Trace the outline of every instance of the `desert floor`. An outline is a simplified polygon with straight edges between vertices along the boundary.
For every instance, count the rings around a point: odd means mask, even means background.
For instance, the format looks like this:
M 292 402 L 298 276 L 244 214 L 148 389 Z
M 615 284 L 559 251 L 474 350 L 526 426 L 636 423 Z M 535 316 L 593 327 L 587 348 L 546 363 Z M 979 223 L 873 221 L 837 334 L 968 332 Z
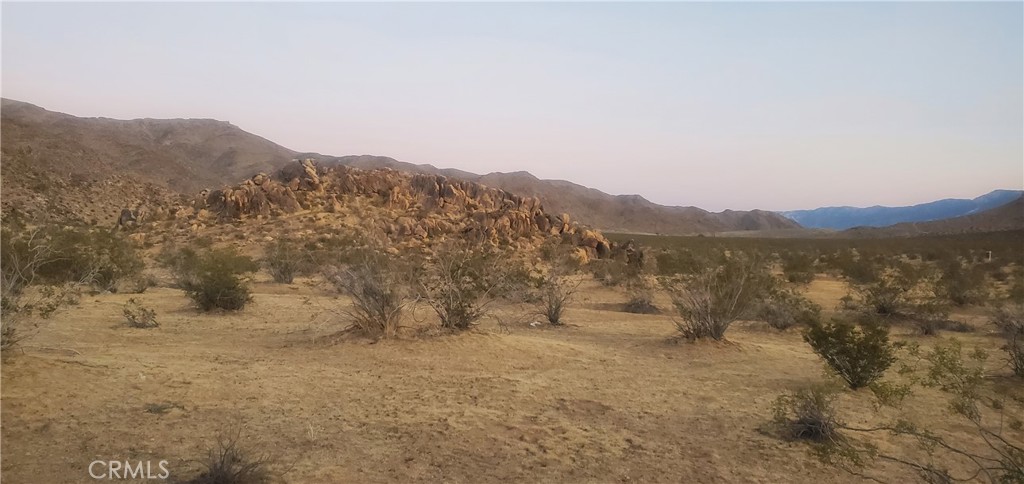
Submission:
M 566 327 L 530 327 L 527 320 L 505 327 L 489 320 L 465 335 L 410 336 L 380 343 L 327 337 L 344 325 L 331 312 L 348 304 L 307 282 L 285 285 L 258 282 L 253 303 L 240 313 L 198 313 L 180 290 L 158 286 L 140 295 L 110 294 L 83 297 L 82 302 L 41 323 L 37 333 L 4 361 L 2 374 L 2 479 L 5 484 L 91 482 L 87 469 L 92 460 L 170 461 L 171 479 L 186 480 L 200 473 L 200 459 L 219 433 L 240 432 L 242 446 L 271 457 L 284 482 L 860 482 L 857 478 L 820 464 L 803 444 L 783 441 L 766 431 L 773 401 L 781 392 L 823 379 L 823 365 L 795 331 L 780 333 L 755 322 L 738 323 L 730 330 L 728 343 L 670 343 L 673 328 L 668 315 L 634 315 L 619 311 L 625 295 L 588 281 L 568 314 Z M 948 414 L 942 394 L 925 392 L 911 397 L 912 416 L 967 445 L 981 445 L 959 419 Z M 147 330 L 124 327 L 121 307 L 131 296 L 156 310 L 161 327 Z M 839 407 L 848 424 L 869 423 L 874 415 L 869 392 L 844 393 Z M 810 285 L 809 297 L 832 309 L 847 290 L 842 282 L 825 278 Z M 999 344 L 978 315 L 961 315 L 979 325 L 977 333 L 944 335 L 996 350 Z M 915 477 L 903 468 L 884 468 L 894 483 Z M 901 339 L 929 340 L 898 330 Z M 430 323 L 422 308 L 415 317 Z

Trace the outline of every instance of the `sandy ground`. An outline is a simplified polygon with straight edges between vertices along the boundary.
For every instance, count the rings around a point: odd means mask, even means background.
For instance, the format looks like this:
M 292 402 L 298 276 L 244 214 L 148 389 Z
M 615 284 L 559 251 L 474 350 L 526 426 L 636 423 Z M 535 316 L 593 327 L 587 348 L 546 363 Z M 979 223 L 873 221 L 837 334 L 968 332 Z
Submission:
M 253 304 L 240 313 L 199 314 L 179 290 L 156 287 L 141 295 L 105 294 L 91 297 L 45 322 L 21 351 L 9 356 L 2 367 L 2 479 L 5 484 L 91 482 L 87 469 L 92 460 L 169 460 L 172 479 L 187 479 L 198 474 L 200 459 L 217 434 L 240 429 L 243 445 L 273 457 L 284 482 L 860 482 L 847 474 L 820 465 L 803 444 L 782 441 L 764 431 L 773 400 L 782 392 L 821 379 L 824 367 L 795 331 L 780 333 L 756 323 L 737 324 L 729 333 L 730 343 L 674 344 L 666 341 L 673 331 L 667 315 L 631 315 L 617 310 L 624 295 L 588 282 L 567 318 L 569 326 L 533 328 L 524 323 L 505 329 L 489 321 L 468 334 L 403 339 L 373 344 L 358 340 L 334 341 L 324 337 L 342 326 L 324 310 L 347 304 L 307 284 L 283 285 L 259 283 Z M 914 414 L 969 445 L 977 444 L 962 424 L 946 412 L 941 394 L 923 393 L 912 397 Z M 123 327 L 122 305 L 131 296 L 156 310 L 161 327 L 149 330 Z M 868 393 L 847 393 L 840 405 L 849 423 L 868 423 L 873 413 Z M 810 297 L 832 308 L 847 290 L 841 281 L 819 279 L 811 286 Z M 996 349 L 997 340 L 981 332 L 955 336 Z M 914 477 L 902 468 L 891 468 L 888 477 L 896 483 Z

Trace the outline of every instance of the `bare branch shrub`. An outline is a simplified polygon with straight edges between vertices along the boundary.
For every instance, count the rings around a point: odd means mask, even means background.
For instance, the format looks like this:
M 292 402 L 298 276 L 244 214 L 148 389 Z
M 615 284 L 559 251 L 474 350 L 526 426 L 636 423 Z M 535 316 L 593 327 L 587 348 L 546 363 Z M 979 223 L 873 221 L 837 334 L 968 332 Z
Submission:
M 339 290 L 351 297 L 351 307 L 344 312 L 351 324 L 350 329 L 355 329 L 370 337 L 379 338 L 393 338 L 401 325 L 403 313 L 407 307 L 415 301 L 415 294 L 412 287 L 412 272 L 391 256 L 380 251 L 368 250 L 348 265 L 338 268 L 331 267 L 325 270 L 325 277 Z
M 707 338 L 721 340 L 732 323 L 751 314 L 757 304 L 774 286 L 774 280 L 760 260 L 739 254 L 735 254 L 723 259 L 717 267 L 708 268 L 696 275 L 687 279 L 684 284 L 673 284 L 667 285 L 680 318 L 674 321 L 677 329 L 683 337 L 692 340 Z
M 284 239 L 280 239 L 265 247 L 265 255 L 262 262 L 269 272 L 275 282 L 289 284 L 293 282 L 295 276 L 307 270 L 309 266 L 309 256 L 299 248 L 296 243 Z
M 231 434 L 218 436 L 215 444 L 208 451 L 201 463 L 205 469 L 200 475 L 190 480 L 188 484 L 270 484 L 273 480 L 273 475 L 269 468 L 273 461 L 266 455 L 254 455 L 240 445 L 240 430 Z
M 444 329 L 467 330 L 489 311 L 489 307 L 497 298 L 526 283 L 522 273 L 515 265 L 512 255 L 488 246 L 475 246 L 462 242 L 451 242 L 441 247 L 427 263 L 423 274 L 419 278 L 419 295 L 437 314 Z
M 1024 304 L 1018 304 L 998 307 L 991 314 L 992 323 L 999 328 L 1006 341 L 1002 349 L 1007 353 L 1009 365 L 1014 374 L 1019 377 L 1024 377 Z
M 547 275 L 541 282 L 540 293 L 540 298 L 543 310 L 542 313 L 551 325 L 558 325 L 562 324 L 562 317 L 567 307 L 571 302 L 582 281 L 574 280 L 568 276 L 562 275 L 552 272 Z

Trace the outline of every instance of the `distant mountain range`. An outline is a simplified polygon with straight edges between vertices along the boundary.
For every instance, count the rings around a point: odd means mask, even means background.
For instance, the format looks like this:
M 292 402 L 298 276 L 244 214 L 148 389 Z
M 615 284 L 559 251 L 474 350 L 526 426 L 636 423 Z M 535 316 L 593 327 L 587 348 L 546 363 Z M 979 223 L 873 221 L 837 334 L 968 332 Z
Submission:
M 272 173 L 294 158 L 314 158 L 323 163 L 337 163 L 365 169 L 384 168 L 441 175 L 476 182 L 523 196 L 539 198 L 549 213 L 569 213 L 574 220 L 603 230 L 642 233 L 686 234 L 799 228 L 798 224 L 774 212 L 755 210 L 712 213 L 695 207 L 672 207 L 655 204 L 638 195 L 613 195 L 566 181 L 541 180 L 526 172 L 478 174 L 463 171 L 411 164 L 380 156 L 336 156 L 295 152 L 226 122 L 208 119 L 148 119 L 126 120 L 76 117 L 15 100 L 4 99 L 0 108 L 4 206 L 19 199 L 46 199 L 58 201 L 62 211 L 74 211 L 76 206 L 91 205 L 77 219 L 103 219 L 114 204 L 127 203 L 125 189 L 112 190 L 108 197 L 96 196 L 110 177 L 121 177 L 121 187 L 137 180 L 139 186 L 150 184 L 190 196 L 202 190 L 234 184 L 259 172 Z M 73 196 L 73 188 L 85 184 L 92 190 L 89 197 Z M 42 194 L 40 187 L 59 187 Z
M 882 237 L 928 235 L 939 235 L 1016 230 L 1024 230 L 1024 196 L 1018 195 L 1015 199 L 1003 205 L 983 211 L 963 216 L 926 222 L 906 222 L 884 227 L 857 227 L 843 232 L 842 234 L 860 237 Z
M 945 199 L 911 206 L 897 207 L 876 206 L 863 208 L 851 207 L 826 207 L 809 210 L 802 210 L 779 212 L 783 216 L 795 221 L 805 228 L 818 228 L 842 230 L 857 227 L 882 227 L 905 223 L 926 222 L 970 215 L 1005 205 L 1024 194 L 1023 190 L 996 190 L 973 199 Z

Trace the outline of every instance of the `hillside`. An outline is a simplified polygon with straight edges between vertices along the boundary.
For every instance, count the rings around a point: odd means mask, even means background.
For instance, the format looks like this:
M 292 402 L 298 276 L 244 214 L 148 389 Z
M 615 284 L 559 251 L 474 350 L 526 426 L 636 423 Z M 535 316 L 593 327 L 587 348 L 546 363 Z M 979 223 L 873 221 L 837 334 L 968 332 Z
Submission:
M 762 210 L 709 212 L 696 207 L 665 206 L 653 203 L 638 195 L 613 195 L 564 180 L 542 180 L 527 172 L 495 173 L 479 175 L 459 170 L 437 168 L 431 165 L 417 165 L 379 156 L 357 156 L 331 157 L 313 155 L 323 162 L 362 168 L 388 168 L 419 173 L 436 174 L 477 182 L 524 196 L 538 198 L 551 213 L 571 213 L 575 219 L 606 231 L 679 235 L 688 234 L 733 231 L 774 230 L 800 228 L 798 224 L 775 213 Z
M 1018 196 L 1015 200 L 997 207 L 979 213 L 946 219 L 919 223 L 902 223 L 880 228 L 868 227 L 860 227 L 847 230 L 841 233 L 846 235 L 872 237 L 958 234 L 980 232 L 992 232 L 1024 229 L 1024 196 Z
M 13 188 L 37 172 L 74 179 L 81 182 L 105 180 L 114 175 L 130 175 L 144 182 L 150 182 L 180 193 L 191 194 L 205 188 L 218 186 L 248 177 L 259 172 L 270 172 L 294 158 L 294 152 L 243 130 L 227 122 L 208 119 L 152 119 L 118 120 L 103 118 L 82 118 L 46 110 L 35 105 L 3 98 L 0 113 L 2 123 L 2 151 L 5 189 Z
M 118 120 L 103 118 L 82 118 L 54 112 L 23 102 L 4 99 L 2 106 L 2 150 L 4 210 L 9 211 L 13 206 L 30 213 L 47 212 L 45 201 L 54 200 L 64 218 L 85 221 L 112 219 L 119 208 L 143 202 L 156 203 L 148 194 L 165 189 L 190 196 L 205 188 L 218 188 L 260 173 L 272 173 L 293 159 L 312 158 L 324 164 L 339 164 L 362 169 L 389 168 L 413 173 L 434 174 L 480 183 L 525 197 L 538 197 L 548 213 L 571 213 L 574 219 L 600 229 L 624 232 L 680 234 L 797 228 L 797 224 L 777 214 L 763 211 L 728 211 L 713 213 L 694 207 L 671 207 L 655 204 L 637 195 L 612 195 L 563 180 L 541 180 L 526 172 L 476 174 L 465 171 L 406 163 L 380 156 L 330 156 L 313 153 L 297 153 L 225 122 L 207 119 L 139 120 Z M 103 191 L 104 183 L 115 175 L 121 178 L 121 189 Z M 75 187 L 89 186 L 88 196 L 78 196 Z M 145 187 L 139 195 L 123 187 Z
M 1020 196 L 1024 191 L 1018 190 L 996 190 L 973 199 L 946 199 L 910 206 L 896 207 L 876 206 L 860 208 L 856 207 L 826 207 L 809 210 L 788 211 L 779 213 L 808 228 L 824 228 L 841 230 L 856 227 L 883 227 L 905 222 L 924 222 L 951 218 L 973 214 L 1003 205 Z

